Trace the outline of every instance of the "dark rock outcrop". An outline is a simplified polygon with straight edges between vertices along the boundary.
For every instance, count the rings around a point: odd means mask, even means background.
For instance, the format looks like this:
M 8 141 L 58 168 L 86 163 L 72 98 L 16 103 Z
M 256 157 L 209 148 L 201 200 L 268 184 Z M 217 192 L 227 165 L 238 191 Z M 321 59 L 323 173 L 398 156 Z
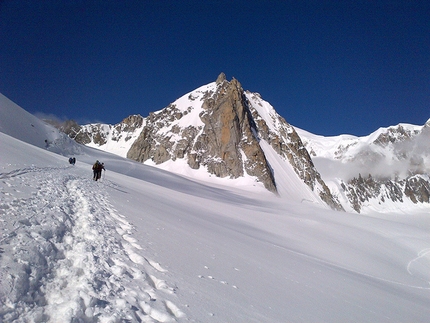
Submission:
M 364 178 L 360 175 L 356 178 L 354 178 L 346 183 L 342 183 L 341 185 L 347 196 L 351 206 L 356 212 L 360 213 L 365 204 L 373 199 L 382 203 L 387 201 L 398 202 L 404 202 L 405 198 L 409 199 L 414 203 L 429 203 L 430 195 L 430 184 L 427 177 L 426 178 L 421 175 L 413 175 L 403 180 L 389 179 L 377 179 L 368 174 L 368 177 Z
M 226 81 L 225 74 L 218 76 L 216 90 L 206 92 L 202 97 L 201 110 L 199 118 L 203 125 L 197 127 L 192 125 L 182 128 L 173 125 L 174 122 L 182 118 L 183 114 L 174 105 L 170 105 L 159 112 L 150 114 L 147 123 L 139 137 L 132 146 L 126 157 L 142 162 L 150 158 L 157 164 L 162 163 L 169 159 L 186 158 L 188 164 L 192 169 L 197 169 L 201 166 L 207 167 L 208 172 L 219 177 L 237 178 L 243 176 L 245 172 L 261 181 L 268 190 L 276 193 L 276 185 L 270 167 L 258 142 L 253 133 L 252 117 L 240 83 L 234 79 L 230 82 Z M 168 133 L 160 129 L 169 129 Z M 191 113 L 190 109 L 185 113 Z

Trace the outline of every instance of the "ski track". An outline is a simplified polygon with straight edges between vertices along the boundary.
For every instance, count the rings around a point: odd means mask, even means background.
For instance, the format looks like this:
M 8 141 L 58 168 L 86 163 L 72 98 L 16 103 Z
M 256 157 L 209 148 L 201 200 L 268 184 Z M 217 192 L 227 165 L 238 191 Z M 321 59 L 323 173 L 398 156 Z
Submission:
M 175 289 L 159 276 L 168 272 L 160 264 L 142 255 L 142 248 L 132 236 L 133 226 L 111 206 L 105 184 L 74 175 L 71 168 L 30 168 L 0 174 L 0 219 L 3 230 L 0 237 L 0 322 L 172 322 L 184 317 L 184 313 L 174 304 Z M 1 221 L 5 216 L 14 217 L 15 221 Z M 5 265 L 12 263 L 17 268 L 11 268 Z
M 410 261 L 407 266 L 407 270 L 410 275 L 419 277 L 421 280 L 429 284 L 430 284 L 430 272 L 424 269 L 429 267 L 430 261 L 430 248 L 427 248 L 422 250 L 418 253 L 418 256 Z
M 393 280 L 388 279 L 363 272 L 352 269 L 342 265 L 338 264 L 307 254 L 291 249 L 276 244 L 270 243 L 273 247 L 282 249 L 305 258 L 312 259 L 312 260 L 325 265 L 351 273 L 358 275 L 356 276 L 366 277 L 378 281 L 390 284 L 395 285 L 403 286 L 409 288 L 423 290 L 430 290 L 429 284 L 430 280 L 427 278 L 421 278 L 419 279 L 427 283 L 424 285 L 413 285 Z M 424 249 L 419 253 L 418 257 L 413 259 L 407 264 L 406 269 L 411 276 L 417 276 L 411 269 L 413 264 L 430 253 L 430 249 Z

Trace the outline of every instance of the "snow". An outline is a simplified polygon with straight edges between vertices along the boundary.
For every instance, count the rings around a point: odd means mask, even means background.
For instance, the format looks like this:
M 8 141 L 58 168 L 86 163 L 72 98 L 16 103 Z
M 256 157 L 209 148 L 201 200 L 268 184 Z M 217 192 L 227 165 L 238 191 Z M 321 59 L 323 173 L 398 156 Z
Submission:
M 326 137 L 313 134 L 301 129 L 295 128 L 312 157 L 314 164 L 332 193 L 338 196 L 343 206 L 349 209 L 349 203 L 340 184 L 360 175 L 367 177 L 370 173 L 374 178 L 393 179 L 404 179 L 415 173 L 425 176 L 430 173 L 430 149 L 428 144 L 430 137 L 430 130 L 425 126 L 418 126 L 402 123 L 396 126 L 379 129 L 367 136 L 360 137 L 345 135 Z M 402 202 L 393 202 L 387 199 L 382 204 L 376 199 L 363 204 L 362 213 L 367 213 L 375 211 L 383 213 L 388 212 L 409 212 L 416 209 L 429 210 L 429 203 L 420 203 L 414 204 L 410 199 L 405 197 Z M 381 135 L 386 135 L 388 133 L 399 140 L 382 145 L 374 144 Z M 401 138 L 404 134 L 403 132 L 411 134 L 410 138 Z
M 141 164 L 69 141 L 28 113 L 1 97 L 0 118 L 0 322 L 360 322 L 427 322 L 430 315 L 430 219 L 427 209 L 411 208 L 409 212 L 371 212 L 366 215 L 332 211 L 317 203 L 308 203 L 298 198 L 307 194 L 286 167 L 281 198 L 263 191 L 259 185 L 250 187 L 251 177 L 245 185 L 207 178 L 191 180 L 183 175 Z M 106 169 L 100 182 L 92 181 L 91 166 L 96 159 L 105 162 Z M 76 166 L 67 164 L 71 152 L 77 158 Z M 44 139 L 57 142 L 46 149 Z
M 142 131 L 145 125 L 146 120 L 144 119 L 142 126 L 137 128 L 133 131 L 118 133 L 116 127 L 104 124 L 90 124 L 85 126 L 88 132 L 91 133 L 91 128 L 99 128 L 105 136 L 106 143 L 102 145 L 96 144 L 93 140 L 86 146 L 95 148 L 112 153 L 125 158 L 132 145 Z
M 245 95 L 250 102 L 252 106 L 256 109 L 261 117 L 266 123 L 270 130 L 276 133 L 279 126 L 278 121 L 278 116 L 274 108 L 266 101 L 261 99 L 261 96 L 257 93 L 253 93 L 246 91 Z
M 430 132 L 425 130 L 425 126 L 418 126 L 402 123 L 394 127 L 380 128 L 367 136 L 359 137 L 348 135 L 344 135 L 325 137 L 312 134 L 304 130 L 296 128 L 297 133 L 299 134 L 308 150 L 313 157 L 317 164 L 325 163 L 316 169 L 328 170 L 332 172 L 325 174 L 324 178 L 332 178 L 333 171 L 342 178 L 347 179 L 358 176 L 360 172 L 363 176 L 371 170 L 373 176 L 389 177 L 394 174 L 403 178 L 407 176 L 409 171 L 417 164 L 423 168 L 422 171 L 430 171 L 430 150 L 428 144 L 430 137 Z M 412 134 L 410 139 L 388 144 L 387 147 L 373 144 L 381 134 L 385 134 L 390 130 L 392 130 L 391 136 L 401 137 L 401 132 L 395 131 L 399 128 Z
M 201 110 L 202 101 L 204 96 L 207 92 L 216 91 L 216 84 L 217 83 L 213 82 L 206 85 L 202 86 L 191 92 L 184 95 L 178 99 L 174 102 L 175 106 L 182 112 L 196 109 Z M 196 128 L 205 126 L 198 116 L 198 113 L 187 113 L 178 121 L 172 124 L 172 126 L 176 124 L 180 127 L 185 128 L 192 124 Z

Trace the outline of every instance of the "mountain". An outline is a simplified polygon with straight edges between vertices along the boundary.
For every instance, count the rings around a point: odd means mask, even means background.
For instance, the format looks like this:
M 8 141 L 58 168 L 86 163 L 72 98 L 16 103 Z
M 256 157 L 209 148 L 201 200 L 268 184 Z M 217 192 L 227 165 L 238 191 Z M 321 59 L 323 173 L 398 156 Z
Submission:
M 277 182 L 277 190 L 289 194 L 277 196 L 245 176 L 237 179 L 205 177 L 203 170 L 192 170 L 194 178 L 179 175 L 80 144 L 33 116 L 4 97 L 0 98 L 0 322 L 70 323 L 75 322 L 342 322 L 427 322 L 430 315 L 430 262 L 428 209 L 413 208 L 406 212 L 373 212 L 366 216 L 352 212 L 336 212 L 320 203 L 297 200 L 298 196 L 316 196 L 303 181 L 292 182 L 297 175 L 291 167 L 287 168 L 278 154 L 266 154 L 270 164 L 282 163 L 285 176 L 292 176 L 284 183 Z M 93 181 L 91 167 L 96 159 L 104 162 L 107 170 L 100 181 Z M 78 160 L 74 166 L 67 163 L 71 153 Z
M 429 179 L 430 167 L 430 120 L 422 126 L 403 124 L 379 129 L 370 135 L 363 137 L 348 136 L 324 137 L 314 135 L 302 130 L 298 131 L 306 147 L 312 156 L 317 168 L 322 170 L 322 176 L 326 182 L 331 183 L 331 190 L 337 193 L 344 206 L 348 206 L 358 212 L 371 208 L 381 211 L 385 209 L 394 207 L 405 210 L 416 207 L 428 207 L 430 192 L 430 183 Z
M 141 132 L 146 121 L 141 115 L 132 115 L 115 125 L 99 124 L 79 125 L 73 120 L 68 120 L 64 122 L 60 122 L 52 120 L 45 120 L 49 123 L 53 125 L 58 129 L 66 134 L 77 142 L 85 145 L 114 153 L 125 158 L 131 146 Z
M 68 131 L 69 135 L 81 143 L 115 153 L 121 152 L 121 156 L 128 149 L 126 156 L 131 159 L 161 167 L 171 162 L 169 170 L 176 171 L 183 169 L 182 162 L 192 170 L 204 169 L 208 174 L 223 178 L 237 179 L 244 177 L 252 177 L 256 183 L 260 183 L 268 190 L 281 196 L 318 203 L 322 201 L 332 208 L 338 210 L 344 209 L 331 193 L 314 166 L 310 157 L 293 127 L 277 114 L 273 107 L 258 94 L 244 91 L 240 83 L 235 79 L 228 81 L 222 72 L 215 81 L 186 94 L 162 110 L 152 113 L 148 117 L 134 125 L 131 133 L 122 134 L 118 129 L 122 129 L 123 122 L 115 126 L 103 125 L 99 124 L 83 126 L 79 130 Z M 117 138 L 130 138 L 127 144 Z M 304 185 L 308 186 L 300 188 L 298 195 L 297 188 Z M 140 135 L 136 138 L 138 131 Z
M 429 121 L 423 127 L 404 124 L 380 129 L 365 137 L 343 135 L 332 137 L 318 136 L 292 126 L 276 112 L 274 108 L 257 93 L 245 91 L 235 78 L 228 82 L 223 72 L 216 80 L 184 95 L 162 110 L 150 113 L 148 117 L 130 116 L 116 126 L 97 124 L 70 127 L 67 133 L 81 143 L 120 155 L 150 165 L 189 176 L 200 178 L 202 171 L 211 176 L 222 178 L 237 179 L 246 177 L 253 178 L 256 185 L 262 184 L 266 189 L 284 198 L 321 203 L 321 201 L 333 209 L 366 212 L 374 208 L 381 210 L 387 207 L 406 209 L 413 207 L 429 207 L 430 183 L 428 176 L 429 154 Z

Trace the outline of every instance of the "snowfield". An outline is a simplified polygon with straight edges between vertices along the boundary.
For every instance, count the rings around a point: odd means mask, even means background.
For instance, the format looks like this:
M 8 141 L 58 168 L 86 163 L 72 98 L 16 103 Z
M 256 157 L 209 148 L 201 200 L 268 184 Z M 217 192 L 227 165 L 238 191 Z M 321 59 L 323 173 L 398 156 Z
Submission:
M 167 297 L 157 302 L 157 290 L 163 290 L 166 295 L 174 293 L 174 287 L 157 278 L 158 274 L 165 272 L 161 265 L 138 253 L 143 249 L 132 236 L 134 228 L 109 202 L 107 187 L 118 188 L 107 180 L 102 184 L 83 177 L 79 167 L 67 166 L 56 157 L 51 156 L 51 166 L 42 167 L 29 165 L 0 174 L 2 186 L 1 218 L 3 231 L 1 241 L 2 250 L 1 289 L 2 308 L 0 312 L 4 321 L 41 322 L 88 322 L 92 318 L 102 322 L 113 322 L 125 319 L 148 321 L 169 321 L 172 316 L 180 318 L 184 315 Z M 27 159 L 31 148 L 24 145 L 17 150 L 24 152 L 19 159 Z M 2 144 L 12 140 L 2 135 Z M 52 165 L 52 159 L 59 160 Z M 8 163 L 9 167 L 17 163 Z
M 8 124 L 0 124 L 0 322 L 322 322 L 428 322 L 430 315 L 430 221 L 428 209 L 415 209 L 362 215 L 331 210 L 315 200 L 296 198 L 303 190 L 294 179 L 281 183 L 286 196 L 280 198 L 262 189 L 250 179 L 236 182 L 207 178 L 196 180 L 76 144 L 13 105 L 3 100 L 0 108 L 2 116 L 7 115 Z M 93 181 L 91 167 L 96 159 L 104 162 L 107 169 L 99 182 Z M 74 166 L 67 164 L 72 152 L 78 161 Z

